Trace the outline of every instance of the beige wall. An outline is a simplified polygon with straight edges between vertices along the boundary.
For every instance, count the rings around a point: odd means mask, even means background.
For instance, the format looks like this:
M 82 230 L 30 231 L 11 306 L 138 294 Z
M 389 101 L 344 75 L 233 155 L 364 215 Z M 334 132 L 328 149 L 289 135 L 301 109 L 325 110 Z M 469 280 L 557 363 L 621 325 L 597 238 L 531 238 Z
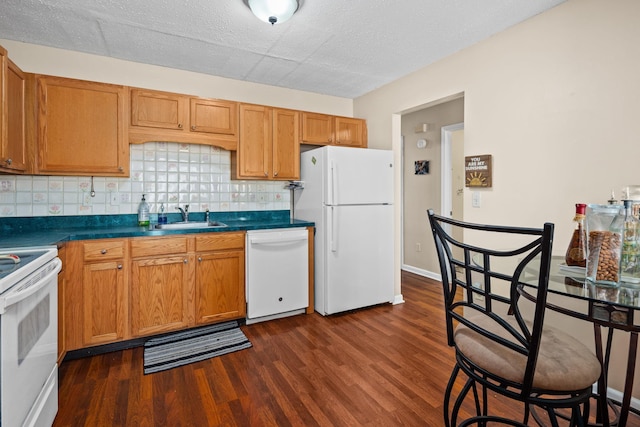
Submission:
M 351 99 L 329 96 L 272 86 L 253 83 L 179 70 L 115 59 L 99 56 L 0 39 L 0 44 L 7 49 L 9 57 L 25 72 L 45 74 L 145 88 L 194 95 L 204 97 L 224 99 L 345 116 L 352 116 L 353 103 Z
M 354 115 L 368 119 L 370 147 L 393 148 L 396 153 L 396 163 L 400 165 L 401 130 L 398 114 L 455 94 L 464 93 L 465 155 L 493 154 L 493 188 L 483 191 L 481 208 L 471 208 L 471 192 L 465 189 L 464 216 L 467 221 L 536 226 L 548 221 L 556 224 L 554 254 L 563 254 L 570 239 L 575 202 L 605 202 L 613 188 L 618 196 L 623 186 L 640 182 L 640 146 L 635 125 L 640 115 L 640 59 L 637 46 L 640 39 L 640 2 L 636 0 L 571 0 L 410 75 L 354 100 Z M 396 242 L 397 287 L 399 283 L 400 225 L 397 223 Z M 400 170 L 396 172 L 396 205 L 399 209 Z M 618 369 L 613 376 L 614 387 L 620 389 Z M 588 340 L 589 330 L 575 334 Z
M 440 209 L 441 203 L 442 170 L 441 157 L 441 127 L 463 122 L 464 104 L 463 97 L 443 103 L 403 115 L 401 130 L 404 138 L 403 185 L 404 189 L 403 206 L 403 264 L 413 270 L 436 270 L 435 253 L 427 218 L 426 210 L 430 208 Z M 415 160 L 428 160 L 430 164 L 430 170 L 428 175 L 415 175 Z M 424 133 L 415 133 L 416 126 L 424 123 L 429 124 L 429 130 Z M 416 144 L 419 139 L 428 139 L 428 146 L 423 149 L 418 148 Z

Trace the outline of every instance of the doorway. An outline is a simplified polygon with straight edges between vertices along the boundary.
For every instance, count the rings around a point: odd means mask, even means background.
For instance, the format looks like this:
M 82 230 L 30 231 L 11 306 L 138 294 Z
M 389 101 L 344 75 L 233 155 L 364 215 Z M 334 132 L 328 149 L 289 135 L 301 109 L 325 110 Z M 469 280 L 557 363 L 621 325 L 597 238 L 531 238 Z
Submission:
M 402 184 L 401 258 L 402 269 L 439 280 L 439 268 L 435 248 L 426 213 L 427 209 L 433 209 L 438 213 L 462 217 L 462 207 L 463 195 L 457 193 L 464 183 L 464 174 L 457 169 L 464 167 L 463 142 L 464 99 L 462 94 L 456 97 L 452 97 L 405 112 L 401 116 L 402 150 Z

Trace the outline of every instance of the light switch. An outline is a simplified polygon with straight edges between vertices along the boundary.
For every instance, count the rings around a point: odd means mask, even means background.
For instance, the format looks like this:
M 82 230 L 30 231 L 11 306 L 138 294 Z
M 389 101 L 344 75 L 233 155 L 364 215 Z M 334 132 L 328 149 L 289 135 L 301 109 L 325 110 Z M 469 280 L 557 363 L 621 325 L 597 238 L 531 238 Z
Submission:
M 481 192 L 476 191 L 472 192 L 472 207 L 480 207 L 481 205 L 481 197 L 480 193 Z

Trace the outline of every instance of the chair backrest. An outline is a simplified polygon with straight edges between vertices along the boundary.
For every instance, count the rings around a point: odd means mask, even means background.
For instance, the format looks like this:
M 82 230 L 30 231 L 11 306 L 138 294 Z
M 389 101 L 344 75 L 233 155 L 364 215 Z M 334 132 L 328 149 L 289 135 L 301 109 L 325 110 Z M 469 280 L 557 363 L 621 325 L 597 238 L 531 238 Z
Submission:
M 542 228 L 529 228 L 476 224 L 459 221 L 434 214 L 433 210 L 427 211 L 438 255 L 444 295 L 448 344 L 454 346 L 454 322 L 459 322 L 476 332 L 487 337 L 499 345 L 509 348 L 528 357 L 523 386 L 532 384 L 542 333 L 546 303 L 554 225 L 546 222 Z M 518 286 L 533 285 L 530 292 L 537 297 L 535 303 L 523 311 Z M 454 227 L 462 228 L 465 239 L 470 235 L 482 245 L 467 244 L 454 239 L 449 231 Z M 486 316 L 483 322 L 478 322 L 479 316 Z M 482 327 L 477 324 L 484 325 L 491 324 L 491 328 Z

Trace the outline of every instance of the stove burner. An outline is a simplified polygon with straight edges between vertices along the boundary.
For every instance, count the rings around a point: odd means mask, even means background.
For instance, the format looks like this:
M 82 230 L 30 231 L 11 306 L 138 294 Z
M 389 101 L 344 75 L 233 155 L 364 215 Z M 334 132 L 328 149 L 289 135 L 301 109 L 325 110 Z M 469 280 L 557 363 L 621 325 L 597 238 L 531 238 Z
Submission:
M 31 262 L 37 258 L 45 253 L 47 251 L 33 251 L 31 252 L 24 252 L 19 255 L 11 254 L 0 254 L 0 279 L 6 277 L 19 269 L 24 267 Z
M 19 256 L 14 254 L 0 254 L 0 262 L 6 261 L 10 261 L 14 263 L 15 264 L 19 263 L 21 260 Z

